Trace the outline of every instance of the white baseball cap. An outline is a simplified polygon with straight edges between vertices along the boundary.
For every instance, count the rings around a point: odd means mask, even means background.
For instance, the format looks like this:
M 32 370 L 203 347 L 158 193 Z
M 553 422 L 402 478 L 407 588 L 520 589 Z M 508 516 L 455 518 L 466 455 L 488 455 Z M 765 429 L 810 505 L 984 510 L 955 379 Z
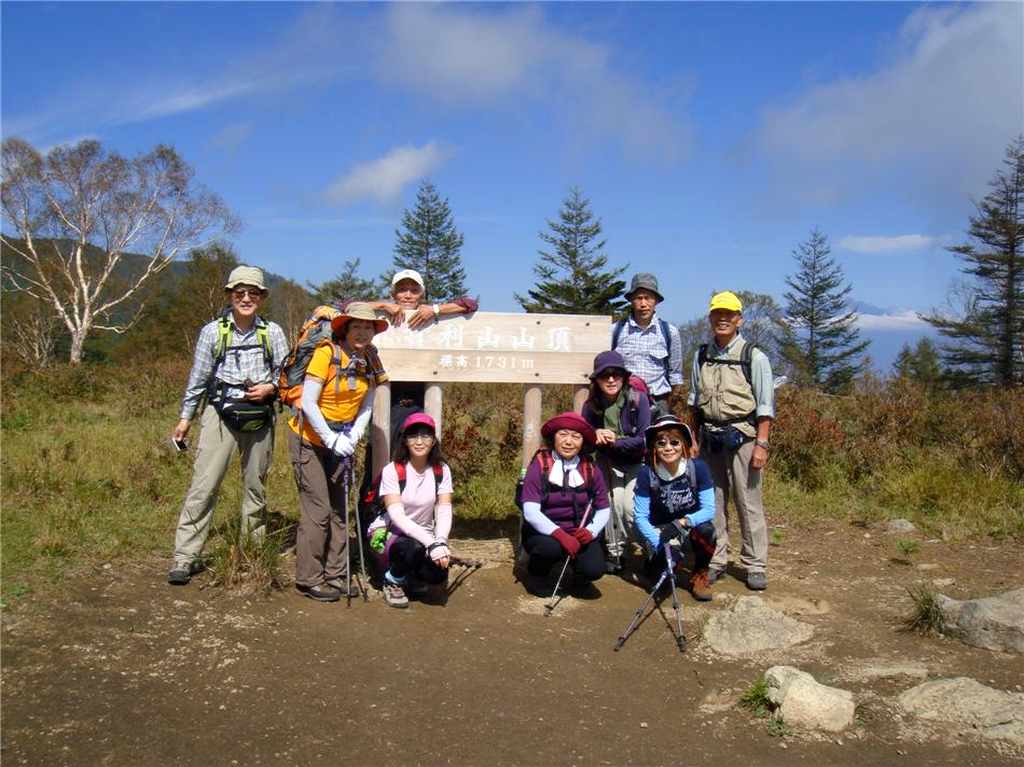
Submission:
M 392 287 L 396 286 L 401 280 L 406 279 L 412 280 L 420 286 L 420 287 L 425 289 L 425 284 L 419 272 L 411 269 L 404 269 L 396 272 L 391 281 Z

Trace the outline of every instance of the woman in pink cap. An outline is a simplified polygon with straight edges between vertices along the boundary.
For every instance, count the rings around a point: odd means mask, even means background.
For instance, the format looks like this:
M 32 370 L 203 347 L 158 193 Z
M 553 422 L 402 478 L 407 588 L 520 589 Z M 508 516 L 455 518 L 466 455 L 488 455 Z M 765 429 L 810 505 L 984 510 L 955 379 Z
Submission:
M 549 596 L 552 586 L 546 580 L 555 564 L 561 565 L 567 556 L 572 560 L 574 585 L 585 588 L 605 574 L 604 556 L 598 539 L 609 517 L 609 502 L 607 489 L 601 474 L 585 452 L 593 449 L 596 443 L 595 430 L 577 413 L 564 413 L 546 421 L 541 430 L 545 443 L 528 466 L 522 489 L 523 529 L 523 548 L 529 555 L 527 589 L 538 596 Z
M 393 452 L 393 460 L 382 471 L 379 491 L 386 511 L 367 528 L 371 550 L 381 558 L 386 569 L 383 581 L 383 591 L 388 605 L 398 608 L 408 607 L 408 595 L 422 593 L 430 585 L 445 583 L 451 556 L 447 541 L 451 530 L 453 488 L 450 469 L 443 461 L 434 419 L 424 413 L 415 413 L 406 418 Z

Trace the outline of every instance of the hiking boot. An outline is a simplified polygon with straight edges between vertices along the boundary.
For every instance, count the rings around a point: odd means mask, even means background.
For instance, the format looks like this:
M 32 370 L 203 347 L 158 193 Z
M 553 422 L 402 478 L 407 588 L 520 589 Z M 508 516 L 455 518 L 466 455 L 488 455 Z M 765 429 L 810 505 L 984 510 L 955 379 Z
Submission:
M 346 580 L 343 576 L 326 580 L 324 584 L 338 591 L 342 597 L 347 596 L 356 597 L 360 596 L 360 590 L 357 582 L 353 580 L 346 594 Z
M 713 599 L 712 588 L 709 577 L 709 569 L 703 568 L 695 571 L 692 575 L 690 585 L 692 596 L 699 601 L 710 601 Z
M 385 578 L 382 585 L 382 588 L 386 602 L 390 606 L 396 608 L 408 608 L 409 601 L 402 586 L 392 582 Z
M 748 573 L 746 577 L 746 582 L 747 588 L 751 590 L 762 591 L 766 589 L 767 585 L 767 581 L 765 573 L 761 572 L 757 572 L 753 573 Z
M 167 582 L 172 585 L 186 585 L 190 583 L 192 571 L 191 563 L 179 560 L 174 562 L 167 576 Z
M 296 587 L 299 592 L 316 601 L 327 602 L 337 602 L 342 596 L 341 592 L 325 583 L 312 586 L 302 586 L 297 584 Z
M 707 577 L 709 586 L 714 583 L 725 578 L 726 572 L 724 569 L 709 568 Z

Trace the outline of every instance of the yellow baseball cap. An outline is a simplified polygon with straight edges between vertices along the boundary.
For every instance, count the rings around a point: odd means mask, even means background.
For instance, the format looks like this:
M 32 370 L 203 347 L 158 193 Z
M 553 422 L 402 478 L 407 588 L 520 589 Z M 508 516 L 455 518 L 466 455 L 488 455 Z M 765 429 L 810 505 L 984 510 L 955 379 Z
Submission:
M 742 304 L 738 297 L 733 292 L 721 292 L 714 295 L 711 300 L 709 310 L 723 309 L 738 312 L 742 312 Z

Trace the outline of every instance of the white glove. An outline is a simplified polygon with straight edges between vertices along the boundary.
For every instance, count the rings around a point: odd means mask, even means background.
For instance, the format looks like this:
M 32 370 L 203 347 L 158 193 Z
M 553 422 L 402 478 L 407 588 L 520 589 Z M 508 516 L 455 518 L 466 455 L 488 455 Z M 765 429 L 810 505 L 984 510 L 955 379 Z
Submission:
M 334 434 L 331 440 L 331 444 L 327 445 L 335 454 L 343 457 L 347 457 L 353 455 L 355 447 L 347 435 L 339 432 Z
M 446 545 L 440 545 L 442 546 L 437 546 L 431 549 L 430 554 L 432 561 L 436 561 L 451 556 L 450 551 Z

